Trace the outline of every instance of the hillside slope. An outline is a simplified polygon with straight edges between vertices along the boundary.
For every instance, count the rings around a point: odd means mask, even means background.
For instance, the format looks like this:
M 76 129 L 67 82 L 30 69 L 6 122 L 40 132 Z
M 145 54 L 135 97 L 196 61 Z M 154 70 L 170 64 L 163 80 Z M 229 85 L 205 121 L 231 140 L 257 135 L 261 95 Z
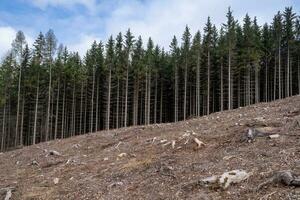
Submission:
M 289 169 L 300 174 L 300 96 L 296 96 L 270 103 L 262 103 L 239 109 L 217 113 L 177 123 L 134 127 L 107 131 L 39 144 L 0 154 L 0 188 L 12 188 L 12 199 L 283 199 L 300 197 L 300 188 L 271 184 L 256 191 L 257 186 L 268 179 L 274 172 Z M 231 185 L 226 190 L 189 183 L 214 175 L 220 175 L 228 170 L 242 169 L 251 174 L 247 180 Z M 245 133 L 251 128 L 262 128 L 273 134 L 280 134 L 279 138 L 271 139 L 260 137 L 249 143 L 243 140 Z M 195 138 L 206 144 L 198 148 L 196 143 Z M 0 198 L 6 195 L 3 189 Z

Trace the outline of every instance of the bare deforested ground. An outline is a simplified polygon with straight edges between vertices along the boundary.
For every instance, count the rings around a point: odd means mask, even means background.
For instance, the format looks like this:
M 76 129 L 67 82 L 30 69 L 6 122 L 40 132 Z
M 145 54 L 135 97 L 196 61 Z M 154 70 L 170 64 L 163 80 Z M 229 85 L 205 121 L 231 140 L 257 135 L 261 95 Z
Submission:
M 12 199 L 136 199 L 258 199 L 300 199 L 300 188 L 271 183 L 257 190 L 258 185 L 268 180 L 275 172 L 283 170 L 291 170 L 295 173 L 300 175 L 300 96 L 296 96 L 270 103 L 262 103 L 239 109 L 217 113 L 206 116 L 177 123 L 143 126 L 107 131 L 44 143 L 5 153 L 0 154 L 0 198 L 5 197 L 7 191 L 11 189 L 12 193 Z M 196 182 L 200 180 L 213 175 L 220 175 L 228 171 L 236 169 L 244 170 L 250 174 L 249 178 L 239 183 L 233 184 L 226 189 L 212 186 L 206 187 Z M 279 138 L 257 137 L 251 142 L 245 141 L 245 135 L 250 128 L 271 134 L 279 134 Z M 204 142 L 198 146 L 197 142 Z

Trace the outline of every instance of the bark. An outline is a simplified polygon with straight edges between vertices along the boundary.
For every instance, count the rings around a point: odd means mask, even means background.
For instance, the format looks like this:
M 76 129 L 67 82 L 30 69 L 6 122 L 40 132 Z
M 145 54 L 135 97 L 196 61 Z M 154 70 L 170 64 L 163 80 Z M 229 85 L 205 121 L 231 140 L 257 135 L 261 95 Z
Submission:
M 93 126 L 94 118 L 93 113 L 94 115 L 93 111 L 94 113 L 94 97 L 95 81 L 95 66 L 93 66 L 93 73 L 92 77 L 93 75 L 92 80 L 93 78 L 92 83 L 92 92 L 91 103 L 90 118 L 90 131 L 88 132 L 92 133 L 93 131 Z
M 39 93 L 39 75 L 38 73 L 37 88 L 36 93 L 35 108 L 35 112 L 34 123 L 33 138 L 33 142 L 31 143 L 36 144 L 36 140 L 37 126 L 37 121 L 38 109 Z
M 289 97 L 290 95 L 290 54 L 289 45 L 288 43 L 287 50 L 287 65 L 286 80 L 286 96 Z
M 186 120 L 186 108 L 187 102 L 186 104 L 187 94 L 187 55 L 185 55 L 185 60 L 184 75 L 184 103 L 183 107 L 184 105 L 183 112 L 183 116 L 184 116 L 183 120 Z
M 99 117 L 99 78 L 97 78 L 96 85 L 97 83 L 96 90 L 96 117 L 95 130 L 98 131 Z
M 81 83 L 81 88 L 80 103 L 80 113 L 79 128 L 79 134 L 82 134 L 82 119 L 83 105 L 83 80 Z
M 197 58 L 196 74 L 196 107 L 195 105 L 196 109 L 196 116 L 200 116 L 200 56 L 199 54 L 201 53 L 198 53 Z
M 158 123 L 157 122 L 157 81 L 158 83 L 157 78 L 157 74 L 156 72 L 155 81 L 155 93 L 154 108 L 154 124 Z
M 64 82 L 64 89 L 63 98 L 62 113 L 62 118 L 61 116 L 62 121 L 61 136 L 61 138 L 64 138 L 65 131 L 64 126 L 65 128 L 65 104 L 66 88 L 66 82 Z
M 161 83 L 161 87 L 160 102 L 160 123 L 162 123 L 163 111 L 163 82 Z
M 178 75 L 177 62 L 175 61 L 176 62 L 175 65 L 175 97 L 173 98 L 175 98 L 174 102 L 175 100 L 174 111 L 175 111 L 174 113 L 175 117 L 174 115 L 175 120 L 173 121 L 177 122 L 178 120 Z
M 300 62 L 298 57 L 298 96 L 300 93 Z
M 283 98 L 282 97 L 282 88 L 281 73 L 281 50 L 280 45 L 279 43 L 278 54 L 278 75 L 279 79 L 278 77 L 279 83 L 279 99 Z
M 117 98 L 116 113 L 116 128 L 119 128 L 119 79 L 118 77 L 117 84 Z
M 109 71 L 108 84 L 108 94 L 107 98 L 108 98 L 107 102 L 107 106 L 106 121 L 106 130 L 109 130 L 110 126 L 110 107 L 111 101 L 110 103 L 111 93 L 111 67 L 109 67 Z
M 18 134 L 19 124 L 19 118 L 20 102 L 20 97 L 21 81 L 22 73 L 22 69 L 21 65 L 19 71 L 18 86 L 18 91 L 17 104 L 17 108 L 16 123 L 15 141 L 15 143 L 14 144 L 16 148 L 17 145 Z M 22 54 L 22 49 L 21 51 L 21 56 Z
M 207 58 L 208 59 L 207 64 L 207 71 L 208 69 L 207 74 L 207 82 L 208 80 L 207 89 L 207 115 L 211 114 L 210 113 L 210 51 L 208 51 Z
M 224 109 L 224 93 L 223 78 L 223 62 L 221 62 L 221 75 L 220 80 L 221 78 L 220 82 L 221 80 L 221 87 L 220 85 L 221 89 L 220 88 L 221 91 L 221 102 L 220 100 L 221 107 L 221 111 L 225 110 Z
M 5 149 L 5 145 L 6 133 L 6 101 L 3 108 L 3 112 L 2 125 L 2 131 L 1 146 L 1 151 L 2 153 Z
M 231 98 L 232 93 L 231 88 L 232 88 L 231 83 L 231 52 L 229 49 L 228 56 L 228 109 L 231 110 L 232 108 L 232 96 Z
M 124 127 L 127 127 L 127 120 L 128 122 L 127 118 L 128 102 L 128 82 L 129 76 L 128 72 L 129 74 L 129 70 L 128 67 L 129 69 L 129 64 L 127 64 L 126 73 L 126 77 L 125 92 L 125 101 L 124 116 Z
M 147 98 L 148 96 L 147 109 L 148 109 L 147 114 L 147 123 L 149 126 L 151 119 L 150 121 L 151 106 L 151 71 L 149 71 L 148 80 L 148 93 Z
M 60 79 L 58 79 L 57 94 L 56 109 L 55 125 L 54 138 L 55 141 L 57 138 L 58 122 L 59 105 L 60 87 Z
M 259 97 L 259 76 L 258 78 L 259 74 L 259 71 L 257 66 L 255 66 L 255 103 L 258 103 L 260 98 Z
M 51 98 L 51 93 L 52 77 L 52 67 L 50 62 L 49 67 L 49 78 L 48 93 L 48 98 L 47 111 L 46 122 L 46 126 L 45 141 L 48 141 L 49 133 L 50 116 Z
M 268 86 L 268 63 L 266 62 L 268 62 L 266 58 L 265 69 L 265 102 L 268 102 L 268 93 L 269 95 Z
M 25 99 L 23 94 L 22 106 L 22 110 L 21 121 L 20 136 L 20 145 L 23 146 L 23 137 L 24 123 L 24 111 L 25 107 L 24 109 L 25 105 Z

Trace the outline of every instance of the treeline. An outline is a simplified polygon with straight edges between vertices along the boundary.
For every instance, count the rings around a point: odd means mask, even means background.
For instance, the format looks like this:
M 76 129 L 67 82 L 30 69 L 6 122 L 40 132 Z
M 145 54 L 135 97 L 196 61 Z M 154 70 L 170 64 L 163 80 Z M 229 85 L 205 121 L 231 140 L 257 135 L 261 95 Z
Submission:
M 118 34 L 115 38 L 111 35 L 106 44 L 95 41 L 82 60 L 78 53 L 68 51 L 67 47 L 57 44 L 57 39 L 51 29 L 46 34 L 40 33 L 34 43 L 32 49 L 28 47 L 23 33 L 19 30 L 12 44 L 12 49 L 3 59 L 0 69 L 0 142 L 1 151 L 7 150 L 21 146 L 35 144 L 40 142 L 108 129 L 155 123 L 174 122 L 196 116 L 206 115 L 213 112 L 236 108 L 259 102 L 266 102 L 286 97 L 300 93 L 300 18 L 293 11 L 291 7 L 287 7 L 283 13 L 279 12 L 275 15 L 271 24 L 258 25 L 256 19 L 246 15 L 242 23 L 236 21 L 230 8 L 226 16 L 227 20 L 218 31 L 209 18 L 202 33 L 198 31 L 192 37 L 189 27 L 185 28 L 182 38 L 178 39 L 174 36 L 170 45 L 169 52 L 155 45 L 150 37 L 145 46 L 141 37 L 134 37 L 129 29 L 124 35 Z

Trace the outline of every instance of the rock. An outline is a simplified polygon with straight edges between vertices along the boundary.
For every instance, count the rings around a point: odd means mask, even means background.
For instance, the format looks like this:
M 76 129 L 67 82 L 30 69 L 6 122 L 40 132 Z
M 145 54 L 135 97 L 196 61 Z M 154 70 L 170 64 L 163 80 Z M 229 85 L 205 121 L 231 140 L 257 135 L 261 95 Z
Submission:
M 54 178 L 53 181 L 55 185 L 59 183 L 59 178 Z
M 107 157 L 106 157 L 102 160 L 107 161 L 110 159 Z

